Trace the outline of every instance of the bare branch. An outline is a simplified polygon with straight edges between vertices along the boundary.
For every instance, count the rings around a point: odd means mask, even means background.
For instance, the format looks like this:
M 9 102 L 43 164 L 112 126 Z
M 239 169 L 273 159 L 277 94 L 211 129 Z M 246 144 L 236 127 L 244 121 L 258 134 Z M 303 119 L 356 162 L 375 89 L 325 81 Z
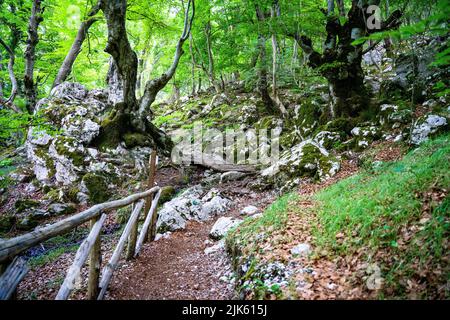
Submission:
M 192 26 L 195 15 L 195 0 L 189 0 L 185 11 L 184 26 L 182 34 L 176 46 L 176 50 L 174 58 L 172 63 L 168 70 L 159 77 L 159 78 L 148 81 L 145 87 L 143 96 L 140 101 L 139 109 L 139 113 L 142 114 L 147 110 L 155 100 L 158 92 L 164 88 L 174 75 L 178 66 L 181 57 L 184 53 L 183 49 L 183 45 L 188 38 L 191 31 Z M 191 15 L 189 14 L 191 11 Z
M 15 56 L 13 51 L 0 37 L 0 43 L 5 49 L 8 52 L 9 56 L 8 70 L 12 88 L 11 93 L 9 98 L 5 100 L 2 98 L 0 98 L 0 103 L 5 105 L 11 109 L 16 112 L 20 112 L 19 108 L 13 104 L 16 96 L 17 96 L 18 88 L 17 80 L 14 73 Z
M 52 87 L 53 88 L 65 81 L 70 74 L 72 70 L 73 65 L 78 56 L 81 51 L 82 46 L 88 34 L 90 27 L 100 19 L 93 17 L 98 13 L 100 9 L 100 1 L 94 6 L 93 6 L 88 14 L 88 19 L 82 22 L 72 45 L 62 64 L 54 81 Z

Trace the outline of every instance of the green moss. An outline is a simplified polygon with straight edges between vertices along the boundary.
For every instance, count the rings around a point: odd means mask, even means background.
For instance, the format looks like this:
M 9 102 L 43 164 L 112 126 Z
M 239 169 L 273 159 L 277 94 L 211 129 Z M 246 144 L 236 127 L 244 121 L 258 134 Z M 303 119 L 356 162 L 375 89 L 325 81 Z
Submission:
M 357 122 L 357 120 L 351 118 L 347 118 L 341 117 L 342 118 L 337 118 L 327 123 L 324 127 L 324 131 L 327 131 L 336 132 L 342 135 L 347 136 L 345 135 L 350 135 L 352 129 L 356 126 Z
M 66 195 L 67 197 L 71 202 L 78 203 L 78 200 L 77 195 L 80 191 L 81 190 L 77 187 L 73 187 L 69 189 Z
M 59 136 L 55 143 L 55 147 L 58 154 L 62 156 L 65 156 L 73 160 L 72 161 L 73 165 L 78 166 L 82 166 L 84 163 L 84 155 L 81 153 L 75 150 L 71 151 L 68 145 L 74 145 L 76 144 L 76 140 L 74 138 L 70 137 L 63 136 Z
M 129 116 L 120 112 L 115 111 L 122 108 L 119 104 L 114 110 L 102 121 L 99 135 L 93 142 L 93 145 L 97 146 L 101 150 L 112 149 L 116 148 L 121 141 L 122 137 L 125 132 L 129 131 Z
M 34 208 L 38 206 L 39 206 L 39 202 L 34 200 L 28 199 L 20 199 L 15 202 L 15 207 L 18 213 L 25 211 L 27 209 Z
M 175 196 L 176 192 L 175 188 L 172 186 L 164 186 L 166 187 L 162 187 L 159 202 L 160 205 L 164 203 L 169 201 Z
M 48 176 L 51 177 L 55 175 L 56 173 L 55 165 L 53 159 L 49 156 L 48 151 L 48 149 L 39 147 L 37 147 L 34 151 L 35 155 L 39 158 L 43 160 L 44 160 L 46 168 L 47 168 L 48 172 Z
M 20 220 L 19 223 L 17 225 L 17 229 L 21 230 L 22 231 L 28 231 L 34 229 L 38 224 L 39 223 L 37 218 L 33 216 L 29 215 Z
M 0 232 L 9 232 L 13 226 L 16 221 L 16 220 L 15 216 L 7 214 L 8 215 L 1 215 L 0 218 Z
M 130 133 L 132 132 L 124 134 L 123 139 L 127 148 L 131 148 L 135 147 L 140 146 L 144 147 L 149 145 L 149 141 L 145 135 L 140 133 Z
M 44 197 L 44 199 L 47 199 L 53 202 L 56 202 L 60 200 L 59 194 L 59 190 L 55 189 L 51 189 L 53 190 L 48 191 Z
M 108 200 L 110 196 L 108 189 L 108 185 L 105 177 L 92 173 L 88 173 L 82 179 L 85 185 L 88 190 L 90 199 L 92 203 L 96 204 L 104 202 Z

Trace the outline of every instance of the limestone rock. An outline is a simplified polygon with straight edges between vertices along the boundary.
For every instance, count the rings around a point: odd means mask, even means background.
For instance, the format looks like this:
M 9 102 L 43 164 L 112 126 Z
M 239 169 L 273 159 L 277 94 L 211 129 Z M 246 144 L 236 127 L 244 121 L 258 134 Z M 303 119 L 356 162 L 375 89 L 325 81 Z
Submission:
M 436 115 L 428 115 L 418 119 L 414 124 L 411 135 L 410 142 L 415 145 L 419 145 L 425 141 L 432 135 L 444 129 L 447 125 L 447 119 L 443 117 Z
M 306 256 L 310 254 L 311 252 L 311 247 L 309 244 L 305 243 L 300 243 L 302 244 L 297 245 L 291 249 L 291 254 L 294 256 Z
M 335 175 L 340 170 L 340 162 L 334 157 L 323 147 L 313 140 L 309 139 L 304 141 L 281 154 L 279 161 L 261 172 L 263 178 L 274 183 L 279 186 L 284 185 L 289 181 L 292 181 L 299 177 L 306 176 L 315 176 L 317 175 L 320 180 L 325 180 Z
M 252 216 L 256 214 L 261 211 L 256 207 L 251 205 L 246 207 L 241 210 L 240 214 L 246 216 Z
M 224 237 L 227 233 L 229 231 L 243 222 L 243 220 L 230 218 L 231 217 L 220 217 L 213 226 L 209 234 L 212 239 L 214 239 L 218 240 Z

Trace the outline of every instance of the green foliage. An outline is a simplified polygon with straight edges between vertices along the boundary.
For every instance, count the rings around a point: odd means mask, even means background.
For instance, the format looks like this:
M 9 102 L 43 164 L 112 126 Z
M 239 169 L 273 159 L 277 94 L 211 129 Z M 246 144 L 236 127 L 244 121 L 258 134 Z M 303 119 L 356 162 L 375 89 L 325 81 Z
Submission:
M 317 246 L 330 249 L 335 255 L 349 255 L 363 248 L 368 257 L 380 250 L 388 250 L 397 257 L 386 271 L 392 282 L 398 283 L 398 276 L 412 274 L 425 264 L 438 263 L 446 253 L 445 245 L 450 231 L 450 198 L 448 194 L 442 202 L 431 201 L 429 210 L 424 211 L 423 207 L 429 200 L 430 194 L 441 192 L 450 185 L 450 177 L 448 173 L 450 169 L 450 135 L 447 134 L 429 142 L 405 156 L 403 160 L 391 164 L 387 163 L 346 179 L 319 192 L 315 197 L 319 204 L 317 225 L 314 233 Z M 418 231 L 408 235 L 406 231 L 413 225 L 419 226 Z M 423 221 L 424 216 L 428 211 L 431 215 Z
M 34 269 L 43 266 L 56 260 L 61 256 L 66 253 L 75 252 L 78 250 L 78 245 L 72 245 L 68 246 L 65 246 L 53 249 L 42 255 L 37 256 L 32 258 L 28 260 L 29 265 Z
M 253 237 L 259 233 L 264 232 L 266 237 L 270 235 L 269 228 L 272 232 L 284 227 L 288 218 L 288 207 L 300 197 L 295 193 L 289 193 L 279 198 L 268 207 L 259 219 L 248 218 L 235 230 L 229 232 L 227 236 L 227 242 L 238 242 L 244 246 L 248 243 L 250 243 L 254 240 Z

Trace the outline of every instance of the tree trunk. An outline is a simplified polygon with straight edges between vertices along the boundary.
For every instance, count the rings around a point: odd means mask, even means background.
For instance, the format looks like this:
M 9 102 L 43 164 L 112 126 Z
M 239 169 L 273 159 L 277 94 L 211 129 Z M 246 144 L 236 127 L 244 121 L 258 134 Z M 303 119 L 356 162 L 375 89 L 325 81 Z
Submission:
M 73 65 L 76 59 L 81 51 L 84 40 L 85 41 L 89 28 L 99 19 L 92 17 L 97 14 L 100 9 L 99 5 L 94 6 L 88 14 L 88 19 L 82 22 L 69 52 L 66 56 L 63 62 L 53 83 L 52 88 L 53 88 L 65 81 L 70 74 L 72 70 Z
M 268 88 L 268 81 L 267 60 L 266 41 L 266 37 L 262 33 L 258 33 L 258 38 L 259 61 L 258 70 L 258 91 L 261 97 L 264 106 L 268 112 L 272 114 L 277 112 L 275 106 L 274 108 L 274 103 L 269 93 Z M 257 17 L 259 22 L 263 22 L 265 19 L 265 15 L 261 8 L 257 5 L 256 10 Z
M 218 93 L 221 91 L 220 87 L 216 82 L 215 74 L 214 61 L 212 49 L 212 43 L 211 36 L 212 30 L 210 21 L 208 21 L 205 26 L 205 34 L 207 47 L 208 59 L 208 76 L 210 80 L 211 84 L 215 89 L 216 93 Z
M 118 101 L 108 118 L 102 125 L 101 132 L 93 144 L 102 144 L 106 140 L 108 144 L 117 144 L 126 132 L 135 132 L 143 135 L 153 140 L 155 147 L 159 147 L 161 151 L 167 154 L 171 150 L 172 142 L 166 135 L 152 124 L 148 119 L 149 109 L 159 91 L 164 88 L 174 75 L 183 52 L 182 47 L 190 32 L 195 12 L 194 0 L 189 0 L 185 17 L 184 30 L 177 44 L 175 56 L 171 66 L 161 77 L 147 82 L 142 98 L 138 102 L 136 95 L 138 60 L 136 53 L 132 49 L 127 36 L 126 21 L 127 0 L 104 0 L 100 2 L 100 7 L 104 14 L 108 29 L 108 39 L 105 51 L 111 55 L 113 61 L 110 66 L 108 81 L 110 85 L 110 100 L 112 96 Z M 192 16 L 188 15 L 192 5 Z M 117 95 L 115 91 L 121 92 L 121 96 Z M 110 145 L 106 146 L 115 147 Z
M 196 64 L 195 58 L 193 50 L 193 42 L 192 33 L 190 33 L 189 40 L 189 47 L 191 58 L 191 65 L 192 63 L 191 72 L 192 90 L 191 94 L 194 96 L 196 92 L 195 76 L 195 72 Z
M 104 0 L 102 3 L 102 9 L 106 19 L 108 30 L 108 36 L 107 45 L 105 51 L 113 57 L 118 74 L 121 80 L 122 86 L 123 101 L 124 105 L 123 107 L 125 112 L 131 113 L 137 109 L 137 102 L 135 93 L 137 80 L 137 73 L 138 61 L 136 53 L 132 49 L 128 39 L 125 22 L 126 22 L 126 18 L 127 0 Z
M 10 95 L 8 99 L 4 99 L 3 96 L 3 88 L 1 88 L 2 90 L 0 96 L 0 103 L 3 104 L 11 109 L 16 112 L 20 112 L 19 108 L 14 104 L 15 97 L 17 96 L 18 90 L 18 86 L 14 71 L 15 57 L 13 50 L 1 39 L 0 40 L 0 45 L 2 45 L 5 49 L 9 55 L 8 71 L 11 83 L 11 91 Z
M 334 1 L 329 0 L 327 14 L 327 36 L 322 55 L 314 50 L 312 42 L 310 38 L 306 36 L 302 36 L 297 33 L 293 35 L 301 48 L 302 48 L 309 65 L 313 68 L 319 69 L 321 73 L 329 82 L 330 95 L 331 99 L 330 104 L 330 114 L 332 117 L 349 116 L 356 116 L 368 103 L 367 99 L 368 93 L 364 86 L 364 74 L 361 66 L 363 51 L 363 43 L 356 45 L 352 45 L 353 41 L 358 39 L 371 33 L 397 28 L 400 24 L 399 18 L 403 15 L 399 10 L 395 11 L 387 20 L 382 23 L 380 29 L 371 30 L 367 28 L 367 10 L 369 3 L 377 5 L 380 1 L 353 1 L 345 23 L 341 25 L 340 19 L 333 14 L 334 8 Z M 337 1 L 339 7 L 340 15 L 342 15 L 343 6 L 343 2 Z
M 28 34 L 27 45 L 25 53 L 25 67 L 24 84 L 26 101 L 26 105 L 27 111 L 31 114 L 33 113 L 37 98 L 37 90 L 36 86 L 34 82 L 34 67 L 36 58 L 35 51 L 37 45 L 39 41 L 38 30 L 39 25 L 43 20 L 42 13 L 43 15 L 43 9 L 41 6 L 42 0 L 34 0 L 32 5 L 32 9 L 28 27 Z

